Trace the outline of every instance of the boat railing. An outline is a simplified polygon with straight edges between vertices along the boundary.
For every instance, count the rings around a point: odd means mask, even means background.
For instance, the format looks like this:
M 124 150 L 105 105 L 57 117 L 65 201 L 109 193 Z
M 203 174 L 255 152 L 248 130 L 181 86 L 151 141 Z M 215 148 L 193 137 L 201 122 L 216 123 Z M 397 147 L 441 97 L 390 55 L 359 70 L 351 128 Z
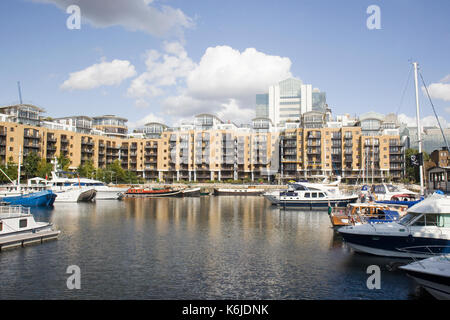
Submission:
M 450 261 L 450 260 L 447 256 L 450 252 L 450 246 L 448 245 L 427 245 L 425 246 L 415 246 L 403 248 L 398 248 L 398 250 L 407 253 L 418 254 L 425 254 L 430 256 L 442 256 L 446 259 Z M 417 262 L 419 262 L 412 254 L 411 259 Z M 431 249 L 435 249 L 434 251 Z
M 30 213 L 30 209 L 31 208 L 18 205 L 9 205 L 5 206 L 0 206 L 0 218 L 7 218 L 24 215 L 29 215 Z

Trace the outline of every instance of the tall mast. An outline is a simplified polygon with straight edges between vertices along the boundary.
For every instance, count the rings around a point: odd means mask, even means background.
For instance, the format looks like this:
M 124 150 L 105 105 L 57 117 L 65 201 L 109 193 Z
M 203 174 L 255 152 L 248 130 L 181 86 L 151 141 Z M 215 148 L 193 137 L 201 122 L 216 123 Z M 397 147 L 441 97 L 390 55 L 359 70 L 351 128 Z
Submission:
M 413 62 L 414 69 L 415 83 L 415 91 L 416 107 L 417 129 L 418 142 L 419 154 L 423 153 L 422 152 L 421 127 L 420 124 L 420 114 L 419 105 L 418 84 L 418 74 L 417 72 L 418 68 L 418 64 L 417 62 Z M 420 180 L 420 195 L 424 195 L 423 171 L 423 166 L 421 162 L 420 164 L 419 170 Z M 422 156 L 422 160 L 423 162 L 423 158 Z
M 18 175 L 17 180 L 18 190 L 20 190 L 20 182 L 21 168 L 21 164 L 22 150 L 22 146 L 19 146 L 19 150 L 18 165 Z
M 19 101 L 20 104 L 22 104 L 22 97 L 21 90 L 20 81 L 17 82 L 18 87 Z

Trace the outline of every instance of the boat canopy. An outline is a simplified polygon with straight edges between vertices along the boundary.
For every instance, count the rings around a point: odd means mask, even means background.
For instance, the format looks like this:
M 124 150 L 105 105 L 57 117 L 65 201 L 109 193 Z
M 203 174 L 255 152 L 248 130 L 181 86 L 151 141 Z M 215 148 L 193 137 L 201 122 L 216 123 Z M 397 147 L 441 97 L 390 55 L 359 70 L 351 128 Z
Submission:
M 411 207 L 406 211 L 409 213 L 446 213 L 450 213 L 450 198 L 442 195 L 437 194 L 433 194 L 422 201 Z

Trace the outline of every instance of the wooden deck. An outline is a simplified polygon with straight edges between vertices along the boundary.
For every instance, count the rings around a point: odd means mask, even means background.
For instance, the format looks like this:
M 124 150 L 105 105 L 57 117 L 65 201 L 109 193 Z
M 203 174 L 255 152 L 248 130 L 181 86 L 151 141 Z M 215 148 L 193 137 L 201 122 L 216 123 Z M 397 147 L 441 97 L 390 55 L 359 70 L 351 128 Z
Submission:
M 56 240 L 61 232 L 59 231 L 42 231 L 44 232 L 29 233 L 18 235 L 14 235 L 0 238 L 0 251 L 7 249 L 18 247 L 23 247 L 28 245 L 42 243 L 46 241 L 52 240 Z

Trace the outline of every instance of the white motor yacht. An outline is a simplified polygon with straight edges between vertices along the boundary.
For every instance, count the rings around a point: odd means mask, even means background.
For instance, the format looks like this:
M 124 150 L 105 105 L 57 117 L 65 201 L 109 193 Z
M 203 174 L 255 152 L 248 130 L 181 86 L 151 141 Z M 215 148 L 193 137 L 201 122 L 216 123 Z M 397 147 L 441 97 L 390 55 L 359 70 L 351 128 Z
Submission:
M 382 256 L 412 258 L 426 258 L 431 256 L 450 253 L 450 197 L 437 194 L 433 194 L 424 200 L 409 208 L 406 215 L 400 220 L 395 222 L 376 224 L 367 224 L 343 227 L 337 230 L 343 237 L 348 246 L 359 252 Z
M 55 238 L 59 235 L 60 231 L 53 230 L 53 226 L 51 223 L 43 222 L 36 222 L 32 214 L 30 214 L 30 208 L 19 206 L 0 206 L 0 248 L 3 249 L 14 246 L 23 245 L 28 242 L 30 243 L 47 239 Z
M 423 260 L 414 262 L 405 266 L 401 266 L 400 269 L 404 270 L 411 277 L 422 287 L 437 299 L 444 300 L 450 300 L 450 255 L 443 255 L 434 257 Z

